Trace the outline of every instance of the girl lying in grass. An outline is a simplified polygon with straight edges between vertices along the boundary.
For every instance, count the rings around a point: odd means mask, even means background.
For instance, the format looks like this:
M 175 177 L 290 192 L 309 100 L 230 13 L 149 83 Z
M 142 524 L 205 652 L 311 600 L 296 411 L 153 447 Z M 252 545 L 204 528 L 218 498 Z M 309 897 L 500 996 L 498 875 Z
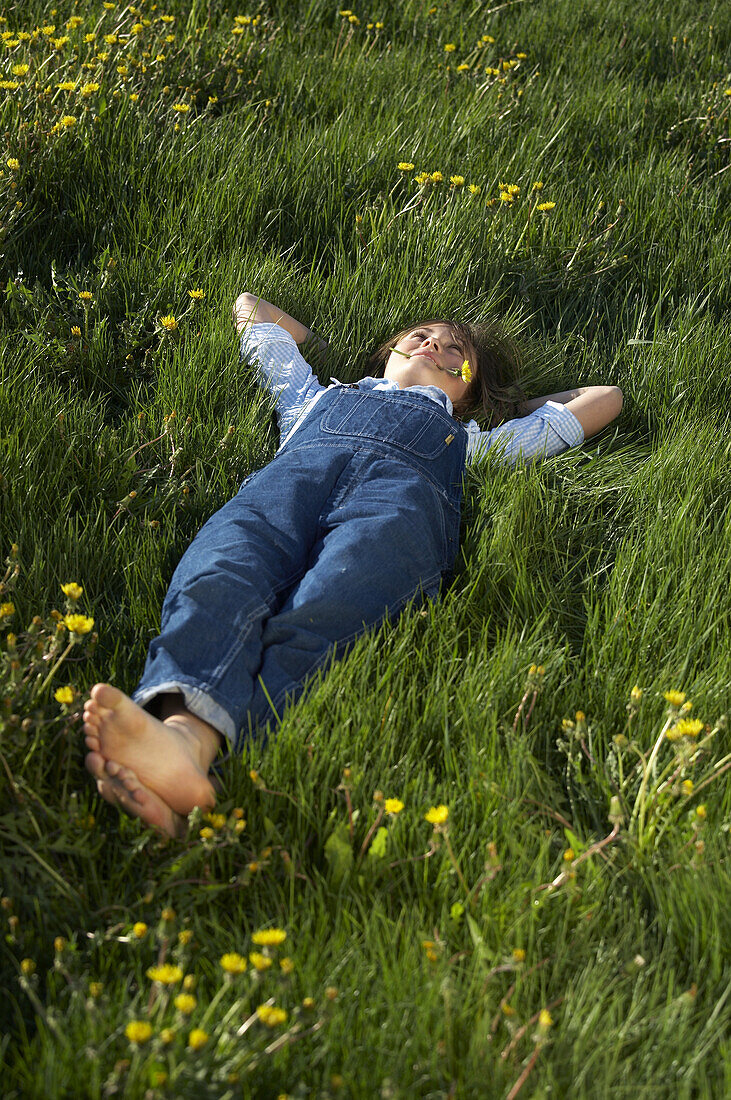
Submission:
M 457 554 L 464 465 L 493 447 L 507 464 L 557 454 L 601 430 L 621 411 L 622 393 L 617 387 L 591 385 L 525 402 L 515 387 L 517 360 L 511 343 L 493 332 L 439 318 L 399 331 L 373 355 L 371 375 L 352 385 L 319 383 L 298 349 L 313 336 L 304 325 L 271 304 L 245 292 L 235 301 L 234 320 L 241 335 L 242 354 L 258 364 L 262 384 L 275 395 L 281 443 L 273 461 L 245 479 L 237 495 L 206 522 L 180 561 L 164 601 L 160 635 L 151 644 L 142 680 L 131 698 L 109 684 L 96 684 L 84 709 L 86 764 L 104 798 L 168 835 L 180 834 L 193 807 L 212 808 L 216 796 L 208 773 L 220 748 L 240 749 L 258 719 L 263 724 L 300 693 L 311 674 L 369 628 L 400 613 L 414 599 L 435 598 Z M 489 426 L 481 431 L 476 415 Z

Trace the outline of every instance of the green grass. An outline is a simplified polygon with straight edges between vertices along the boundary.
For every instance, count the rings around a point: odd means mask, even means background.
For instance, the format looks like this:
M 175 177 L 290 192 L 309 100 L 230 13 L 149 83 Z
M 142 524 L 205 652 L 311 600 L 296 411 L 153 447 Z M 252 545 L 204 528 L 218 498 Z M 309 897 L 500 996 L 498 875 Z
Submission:
M 0 837 L 2 861 L 0 1053 L 4 1096 L 173 1097 L 721 1097 L 731 1089 L 727 758 L 731 639 L 729 583 L 729 147 L 731 14 L 723 3 L 512 3 L 482 14 L 480 5 L 407 1 L 344 17 L 320 0 L 227 10 L 218 1 L 160 6 L 80 5 L 81 26 L 66 28 L 70 3 L 6 5 L 1 45 L 0 110 L 6 148 L 0 186 L 0 558 L 8 558 L 0 602 L 13 604 L 0 642 Z M 186 841 L 164 843 L 99 800 L 84 770 L 79 714 L 85 691 L 99 678 L 134 688 L 173 568 L 198 528 L 277 447 L 270 404 L 238 358 L 230 303 L 245 288 L 281 305 L 330 339 L 320 376 L 355 380 L 378 342 L 421 314 L 500 315 L 525 349 L 525 386 L 531 396 L 575 384 L 618 383 L 626 396 L 620 420 L 579 450 L 523 471 L 485 463 L 467 474 L 459 567 L 442 600 L 365 636 L 238 759 L 222 763 L 221 825 L 207 841 L 195 814 Z M 218 959 L 229 950 L 249 955 L 255 930 L 274 925 L 288 932 L 269 969 L 224 981 Z M 145 972 L 160 960 L 177 963 L 195 985 L 196 1008 L 184 1018 Z M 79 608 L 96 623 L 69 652 L 51 613 L 68 611 L 61 583 L 84 585 Z M 662 696 L 683 690 L 705 728 L 692 740 L 665 739 L 679 713 Z M 289 1015 L 270 1030 L 254 1013 L 270 998 Z M 130 1020 L 150 1022 L 151 1039 L 135 1046 L 124 1034 Z M 439 803 L 450 808 L 446 831 L 434 830 L 423 815 Z M 499 183 L 520 185 L 512 205 L 499 201 Z M 382 817 L 383 797 L 403 800 L 401 814 Z M 440 171 L 444 181 L 418 188 L 415 174 Z M 192 1028 L 209 1035 L 198 1051 L 186 1046 Z M 53 697 L 66 684 L 76 693 L 70 705 Z M 232 34 L 236 14 L 259 18 Z

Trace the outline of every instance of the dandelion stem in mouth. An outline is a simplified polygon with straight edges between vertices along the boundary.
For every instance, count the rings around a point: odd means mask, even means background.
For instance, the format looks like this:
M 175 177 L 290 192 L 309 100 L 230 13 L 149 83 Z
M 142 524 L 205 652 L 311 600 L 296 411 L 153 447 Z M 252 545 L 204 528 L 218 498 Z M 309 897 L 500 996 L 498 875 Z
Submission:
M 412 358 L 412 354 L 406 353 L 394 347 L 390 347 L 389 350 L 408 359 Z M 450 369 L 441 367 L 435 363 L 435 366 L 439 369 L 444 371 L 455 377 L 462 373 L 458 370 L 450 370 Z

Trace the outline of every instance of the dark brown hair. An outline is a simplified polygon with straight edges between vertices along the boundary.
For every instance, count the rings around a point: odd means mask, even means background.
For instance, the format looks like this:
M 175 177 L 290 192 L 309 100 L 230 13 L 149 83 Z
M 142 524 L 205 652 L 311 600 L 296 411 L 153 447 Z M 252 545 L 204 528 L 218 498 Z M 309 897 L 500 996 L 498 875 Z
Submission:
M 476 325 L 458 322 L 444 318 L 434 318 L 406 327 L 392 336 L 371 355 L 366 364 L 369 375 L 381 378 L 393 346 L 408 334 L 421 327 L 439 325 L 447 326 L 473 367 L 473 376 L 462 399 L 454 404 L 454 414 L 457 419 L 474 419 L 485 424 L 489 428 L 495 427 L 504 420 L 514 418 L 518 412 L 518 405 L 525 398 L 519 382 L 520 358 L 518 348 L 497 322 L 489 322 Z

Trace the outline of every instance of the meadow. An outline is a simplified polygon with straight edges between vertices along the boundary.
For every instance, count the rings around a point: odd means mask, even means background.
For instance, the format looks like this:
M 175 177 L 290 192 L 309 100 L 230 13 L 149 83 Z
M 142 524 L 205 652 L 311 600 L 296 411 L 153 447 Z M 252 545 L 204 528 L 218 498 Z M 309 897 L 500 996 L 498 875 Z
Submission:
M 719 2 L 406 0 L 344 10 L 320 0 L 271 0 L 240 8 L 218 0 L 122 3 L 22 0 L 0 9 L 0 853 L 0 1069 L 4 1097 L 259 1098 L 718 1098 L 731 1094 L 731 883 L 729 874 L 731 621 L 730 147 L 731 7 Z M 97 679 L 134 689 L 174 565 L 200 526 L 278 446 L 272 404 L 239 354 L 230 305 L 243 289 L 276 303 L 328 338 L 329 350 L 312 361 L 322 379 L 357 380 L 368 353 L 390 333 L 423 314 L 502 319 L 524 350 L 524 387 L 529 396 L 594 383 L 621 385 L 625 409 L 609 430 L 559 458 L 512 470 L 485 459 L 466 473 L 461 557 L 442 598 L 370 633 L 221 769 L 222 793 L 213 814 L 193 813 L 185 839 L 165 840 L 100 800 L 84 768 L 80 708 Z

